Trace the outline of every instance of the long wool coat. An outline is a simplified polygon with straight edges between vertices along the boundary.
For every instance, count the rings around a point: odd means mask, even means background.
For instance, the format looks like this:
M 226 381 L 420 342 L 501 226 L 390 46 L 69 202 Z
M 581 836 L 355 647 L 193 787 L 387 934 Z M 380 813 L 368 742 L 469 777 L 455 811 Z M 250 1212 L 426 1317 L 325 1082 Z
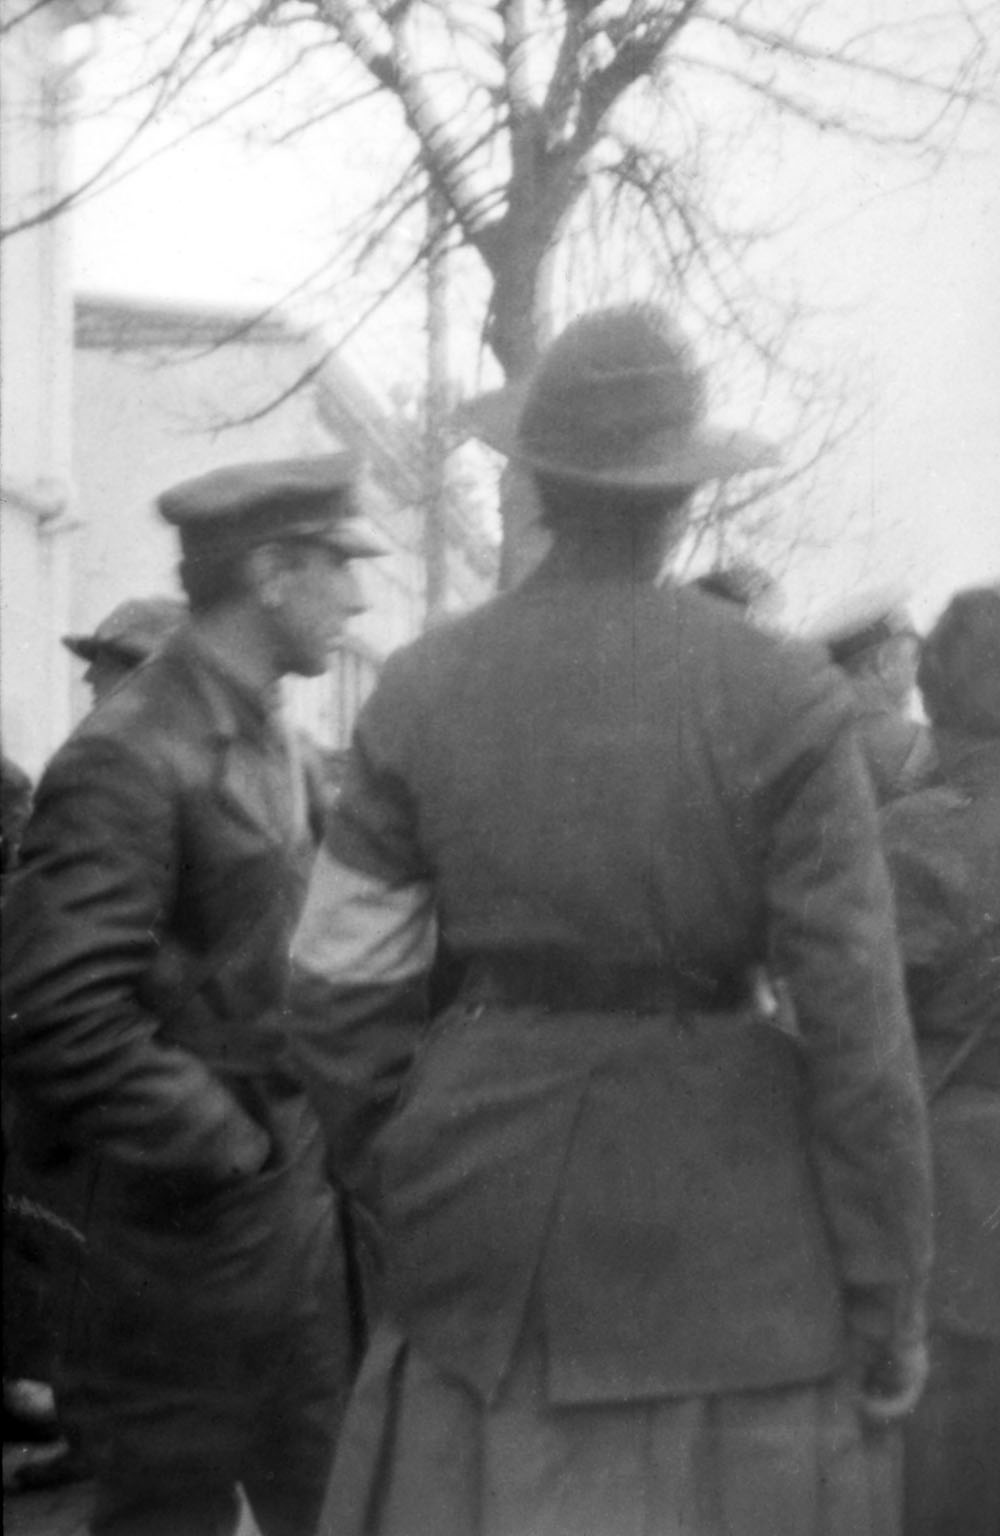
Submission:
M 545 567 L 524 585 L 393 657 L 359 724 L 346 786 L 321 851 L 294 951 L 295 1038 L 343 1171 L 375 1205 L 384 1230 L 387 1316 L 426 1356 L 489 1402 L 501 1391 L 531 1294 L 543 1298 L 550 1402 L 594 1402 L 748 1389 L 822 1378 L 841 1365 L 847 1331 L 885 1338 L 913 1319 L 927 1265 L 929 1206 L 925 1126 L 872 796 L 859 757 L 846 689 L 818 654 L 753 631 L 724 606 L 691 591 L 608 578 L 582 583 Z M 425 1032 L 423 990 L 438 941 L 474 973 L 555 955 L 563 971 L 662 977 L 661 1006 L 505 1006 L 469 994 Z M 736 997 L 753 968 L 765 966 L 789 988 L 797 1024 L 784 1032 Z M 698 1007 L 714 986 L 728 1005 Z

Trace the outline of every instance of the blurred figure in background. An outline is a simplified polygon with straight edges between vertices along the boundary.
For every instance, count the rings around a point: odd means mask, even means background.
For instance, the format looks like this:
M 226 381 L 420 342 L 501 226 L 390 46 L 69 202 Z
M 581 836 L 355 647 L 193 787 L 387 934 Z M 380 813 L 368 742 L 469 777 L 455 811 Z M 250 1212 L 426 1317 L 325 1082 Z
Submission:
M 112 610 L 90 635 L 72 635 L 63 637 L 63 644 L 73 654 L 88 663 L 83 679 L 92 690 L 93 701 L 96 705 L 139 665 L 158 651 L 169 635 L 175 631 L 186 615 L 186 605 L 178 600 L 162 597 L 127 600 Z
M 708 595 L 733 604 L 741 610 L 749 621 L 770 625 L 781 606 L 781 594 L 775 578 L 759 565 L 747 560 L 736 560 L 731 563 L 714 567 L 693 580 L 691 585 Z
M 12 1489 L 48 1487 L 84 1476 L 87 1469 L 84 1457 L 62 1437 L 50 1377 L 58 1347 L 56 1314 L 60 1275 L 66 1264 L 63 1250 L 72 1237 L 45 1204 L 44 1193 L 25 1164 L 15 1135 L 16 1117 L 5 1110 L 4 1142 L 5 1242 L 5 1369 L 12 1374 L 4 1382 L 6 1439 L 38 1440 L 38 1448 L 24 1451 L 5 1471 L 5 1486 Z M 63 636 L 63 643 L 71 653 L 87 663 L 84 677 L 96 706 L 138 666 L 155 654 L 186 616 L 186 604 L 168 597 L 129 599 L 115 607 L 90 634 Z M 13 832 L 8 804 L 9 763 L 4 758 L 4 869 Z M 30 804 L 30 789 L 18 833 L 23 830 Z
M 0 897 L 2 897 L 3 883 L 16 864 L 21 838 L 30 813 L 32 796 L 32 786 L 30 778 L 12 759 L 3 754 L 0 758 L 0 853 Z
M 926 783 L 933 769 L 933 752 L 928 728 L 912 715 L 920 641 L 902 593 L 896 588 L 877 588 L 858 593 L 829 612 L 815 627 L 811 637 L 827 647 L 831 659 L 848 678 L 855 698 L 860 739 L 879 805 Z
M 894 882 L 908 989 L 930 1104 L 936 1211 L 936 1249 L 931 1294 L 931 1374 L 925 1395 L 907 1429 L 905 1536 L 995 1536 L 1000 1530 L 1000 586 L 964 591 L 954 598 L 924 644 L 918 679 L 935 740 L 939 782 L 890 806 L 883 813 L 884 841 Z

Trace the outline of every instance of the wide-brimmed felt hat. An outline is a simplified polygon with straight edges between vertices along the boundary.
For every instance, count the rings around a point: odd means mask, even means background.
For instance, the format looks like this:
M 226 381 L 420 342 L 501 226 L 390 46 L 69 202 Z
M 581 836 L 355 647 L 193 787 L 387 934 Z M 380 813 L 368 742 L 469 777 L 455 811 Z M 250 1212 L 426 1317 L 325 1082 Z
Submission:
M 652 305 L 630 305 L 595 311 L 574 321 L 550 346 L 527 381 L 479 396 L 464 407 L 461 415 L 470 433 L 532 470 L 567 480 L 626 488 L 680 488 L 774 465 L 779 460 L 775 447 L 756 435 L 710 424 L 706 418 L 704 378 L 685 339 L 662 310 Z
M 992 737 L 1000 737 L 1000 584 L 965 590 L 954 596 L 923 644 L 918 670 L 918 682 L 929 717 L 936 728 Z
M 323 541 L 349 559 L 386 554 L 386 545 L 372 525 L 358 510 L 355 495 L 360 468 L 352 453 L 342 452 L 315 457 L 244 463 L 222 467 L 172 487 L 158 498 L 157 507 L 162 517 L 177 529 L 185 552 L 239 553 L 269 542 L 293 540 Z
M 154 654 L 185 618 L 188 608 L 179 600 L 163 597 L 127 600 L 117 606 L 88 634 L 64 636 L 62 643 L 76 656 L 90 663 L 100 654 L 113 656 L 128 664 L 138 664 Z

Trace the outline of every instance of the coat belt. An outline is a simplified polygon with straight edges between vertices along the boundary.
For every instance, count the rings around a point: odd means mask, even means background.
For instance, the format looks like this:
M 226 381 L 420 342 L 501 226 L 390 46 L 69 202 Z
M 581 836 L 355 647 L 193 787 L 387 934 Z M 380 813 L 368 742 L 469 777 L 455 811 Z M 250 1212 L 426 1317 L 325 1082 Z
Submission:
M 552 1012 L 590 1011 L 653 1014 L 681 1011 L 710 1011 L 738 1007 L 750 1000 L 750 984 L 746 971 L 723 976 L 686 975 L 657 966 L 640 966 L 614 961 L 602 962 L 574 952 L 541 950 L 530 952 L 502 953 L 477 957 L 470 961 L 462 989 L 463 1002 L 503 1008 L 533 1007 Z

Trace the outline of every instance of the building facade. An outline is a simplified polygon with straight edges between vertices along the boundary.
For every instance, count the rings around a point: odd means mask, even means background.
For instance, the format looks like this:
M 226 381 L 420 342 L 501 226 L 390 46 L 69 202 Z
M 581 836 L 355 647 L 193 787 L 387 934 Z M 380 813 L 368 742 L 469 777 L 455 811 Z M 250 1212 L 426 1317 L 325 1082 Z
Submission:
M 111 297 L 73 297 L 70 151 L 75 65 L 93 43 L 89 24 L 118 10 L 117 0 L 3 0 L 0 246 L 0 723 L 4 750 L 34 777 L 89 703 L 78 665 L 61 644 L 62 635 L 88 630 L 124 597 L 176 592 L 174 543 L 152 510 L 156 494 L 171 483 L 227 462 L 325 452 L 351 445 L 371 466 L 365 501 L 392 549 L 388 558 L 367 563 L 361 575 L 368 607 L 346 638 L 330 683 L 295 687 L 293 709 L 330 746 L 342 746 L 381 657 L 421 629 L 425 616 L 421 455 L 416 434 L 341 362 L 325 359 L 318 339 L 283 322 L 244 312 Z M 462 608 L 482 599 L 494 585 L 495 551 L 458 516 L 449 519 L 446 607 Z
M 102 7 L 57 0 L 40 7 L 27 0 L 12 0 L 4 6 L 5 29 L 0 57 L 0 226 L 3 232 L 0 260 L 0 689 L 4 750 L 33 775 L 64 734 L 70 720 L 69 665 L 57 638 L 69 615 L 72 542 L 76 511 L 71 474 L 71 377 L 73 320 L 68 217 L 50 216 L 69 192 L 68 127 L 75 84 L 69 31 L 93 18 Z

